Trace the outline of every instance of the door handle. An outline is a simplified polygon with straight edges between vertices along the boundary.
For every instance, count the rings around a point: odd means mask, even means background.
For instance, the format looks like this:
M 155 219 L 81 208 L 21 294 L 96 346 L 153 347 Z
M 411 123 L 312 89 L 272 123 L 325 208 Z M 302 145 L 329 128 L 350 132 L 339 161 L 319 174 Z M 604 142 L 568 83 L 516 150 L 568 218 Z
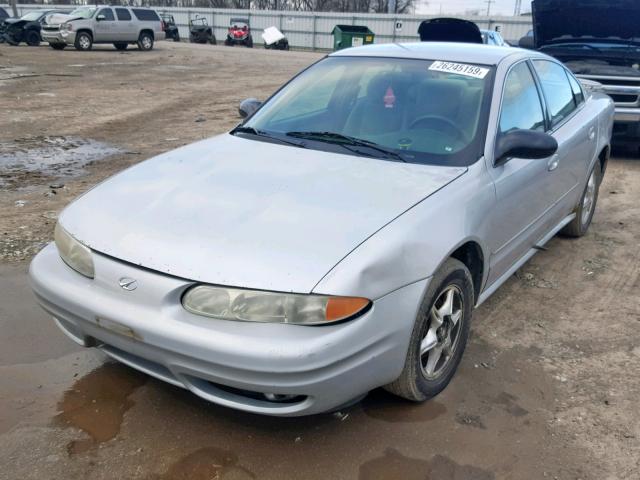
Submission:
M 559 164 L 559 156 L 555 153 L 548 161 L 547 165 L 548 171 L 552 171 L 556 170 Z

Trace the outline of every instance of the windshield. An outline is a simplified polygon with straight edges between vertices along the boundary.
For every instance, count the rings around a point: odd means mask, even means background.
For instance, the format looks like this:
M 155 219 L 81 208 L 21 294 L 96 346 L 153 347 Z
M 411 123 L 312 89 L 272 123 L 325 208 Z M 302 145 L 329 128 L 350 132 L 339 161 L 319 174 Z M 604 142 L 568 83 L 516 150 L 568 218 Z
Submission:
M 345 138 L 366 141 L 406 162 L 452 165 L 470 165 L 481 156 L 493 71 L 488 67 L 427 60 L 357 57 L 328 57 L 302 73 L 269 100 L 244 126 L 260 133 L 282 138 L 305 138 L 304 148 L 327 149 L 326 144 L 345 142 Z
M 98 9 L 94 8 L 82 7 L 84 8 L 79 8 L 71 12 L 70 16 L 77 18 L 84 18 L 86 19 L 91 18 L 96 11 Z
M 31 21 L 35 21 L 39 19 L 42 15 L 42 12 L 37 11 L 33 11 L 26 14 L 21 17 L 22 20 Z

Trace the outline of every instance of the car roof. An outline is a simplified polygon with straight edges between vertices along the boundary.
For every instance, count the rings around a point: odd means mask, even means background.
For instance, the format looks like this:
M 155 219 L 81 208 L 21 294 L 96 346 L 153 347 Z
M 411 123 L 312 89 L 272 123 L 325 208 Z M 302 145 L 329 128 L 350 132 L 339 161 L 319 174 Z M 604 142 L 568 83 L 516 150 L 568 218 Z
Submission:
M 484 44 L 457 43 L 449 42 L 415 42 L 413 43 L 394 43 L 371 45 L 340 50 L 331 54 L 331 56 L 355 56 L 401 58 L 433 60 L 442 60 L 454 62 L 490 65 L 496 65 L 506 58 L 512 57 L 513 62 L 520 58 L 539 57 L 548 59 L 547 55 L 534 51 L 511 47 L 491 46 Z

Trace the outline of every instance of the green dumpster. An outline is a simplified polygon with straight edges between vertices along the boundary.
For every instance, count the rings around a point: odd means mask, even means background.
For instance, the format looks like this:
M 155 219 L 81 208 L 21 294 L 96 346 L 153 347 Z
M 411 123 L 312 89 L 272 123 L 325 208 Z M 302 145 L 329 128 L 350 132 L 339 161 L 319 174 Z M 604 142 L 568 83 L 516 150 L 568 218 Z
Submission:
M 338 50 L 346 48 L 355 47 L 374 43 L 375 34 L 366 26 L 344 25 L 336 25 L 333 30 L 332 33 L 334 37 L 334 50 Z

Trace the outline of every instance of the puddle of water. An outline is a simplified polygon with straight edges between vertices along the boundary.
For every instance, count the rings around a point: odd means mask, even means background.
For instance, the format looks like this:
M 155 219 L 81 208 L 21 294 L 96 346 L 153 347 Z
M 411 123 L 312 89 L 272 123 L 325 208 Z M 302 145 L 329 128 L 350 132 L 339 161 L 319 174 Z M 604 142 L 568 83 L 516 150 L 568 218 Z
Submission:
M 91 162 L 99 160 L 124 151 L 114 146 L 93 140 L 75 137 L 57 136 L 39 136 L 20 139 L 8 142 L 0 142 L 0 181 L 4 184 L 10 183 L 14 177 L 30 173 L 49 176 L 72 177 L 85 173 L 84 167 Z
M 77 381 L 70 390 L 66 391 L 58 406 L 60 413 L 56 416 L 56 420 L 66 426 L 71 426 L 79 429 L 87 433 L 91 439 L 74 441 L 66 447 L 70 454 L 85 452 L 96 445 L 112 439 L 119 433 L 124 415 L 135 403 L 129 398 L 132 393 L 146 382 L 147 376 L 118 363 L 106 363 Z
M 233 473 L 233 478 L 248 479 L 254 479 L 257 477 L 250 471 L 238 464 L 238 459 L 237 455 L 229 451 L 211 447 L 202 448 L 184 457 L 170 466 L 166 473 L 159 475 L 151 475 L 147 480 L 211 480 L 224 478 L 228 474 Z
M 461 465 L 442 455 L 435 455 L 430 461 L 406 457 L 394 449 L 388 448 L 382 456 L 363 463 L 360 467 L 359 480 L 387 480 L 391 479 L 414 480 L 494 480 L 496 476 L 491 472 L 469 465 Z
M 432 400 L 422 403 L 414 403 L 402 400 L 382 390 L 376 390 L 368 395 L 366 399 L 362 401 L 362 407 L 364 412 L 369 416 L 376 419 L 394 423 L 398 423 L 402 422 L 406 423 L 431 421 L 447 412 L 446 407 L 442 404 Z

